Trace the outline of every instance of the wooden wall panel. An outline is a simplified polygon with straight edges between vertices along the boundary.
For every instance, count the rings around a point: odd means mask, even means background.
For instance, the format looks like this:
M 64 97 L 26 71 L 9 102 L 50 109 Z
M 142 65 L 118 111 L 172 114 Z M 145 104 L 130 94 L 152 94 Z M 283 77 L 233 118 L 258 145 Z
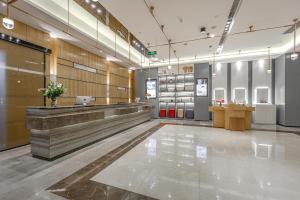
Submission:
M 2 26 L 0 26 L 0 32 L 6 34 L 7 34 L 32 43 L 49 49 L 50 47 L 50 38 L 49 34 L 41 31 L 30 26 L 15 20 L 15 28 L 11 30 L 6 29 Z M 0 17 L 1 23 L 4 16 L 0 14 Z
M 130 75 L 129 73 L 129 78 L 130 84 L 129 82 L 130 88 L 130 102 L 134 102 L 136 97 L 135 84 L 135 71 L 131 71 Z
M 129 77 L 127 68 L 122 67 L 116 63 L 108 62 L 103 58 L 66 42 L 58 40 L 57 79 L 57 81 L 63 83 L 66 88 L 66 93 L 58 101 L 58 105 L 74 105 L 76 96 L 92 96 L 96 100 L 92 103 L 101 104 L 105 104 L 107 96 L 107 88 L 109 89 L 109 93 L 110 103 L 128 102 L 129 96 Z M 74 67 L 74 63 L 80 64 L 91 68 L 96 69 L 96 73 L 89 72 L 84 70 L 78 69 Z M 107 87 L 107 75 L 109 76 L 109 87 Z

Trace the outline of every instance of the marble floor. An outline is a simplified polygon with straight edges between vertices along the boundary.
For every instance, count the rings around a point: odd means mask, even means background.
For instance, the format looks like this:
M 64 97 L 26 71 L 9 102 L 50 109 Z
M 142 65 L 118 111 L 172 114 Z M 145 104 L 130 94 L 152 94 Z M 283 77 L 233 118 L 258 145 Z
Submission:
M 240 132 L 232 132 L 222 129 L 174 125 L 166 125 L 92 178 L 91 180 L 138 193 L 150 197 L 158 199 L 197 200 L 201 199 L 206 200 L 214 199 L 218 200 L 229 199 L 227 200 L 274 199 L 300 199 L 300 193 L 299 189 L 300 183 L 300 137 L 293 134 L 256 131 Z
M 204 123 L 179 121 L 175 123 L 166 121 L 154 120 L 130 129 L 51 162 L 31 157 L 29 145 L 9 151 L 0 152 L 0 200 L 7 200 L 67 200 L 108 200 L 130 199 L 139 200 L 168 199 L 193 200 L 236 200 L 260 199 L 281 200 L 300 200 L 300 194 L 300 136 L 289 132 L 266 130 L 254 130 L 243 132 L 233 132 L 222 129 L 211 128 L 209 122 Z M 159 128 L 158 123 L 163 123 Z M 144 130 L 148 127 L 149 131 Z

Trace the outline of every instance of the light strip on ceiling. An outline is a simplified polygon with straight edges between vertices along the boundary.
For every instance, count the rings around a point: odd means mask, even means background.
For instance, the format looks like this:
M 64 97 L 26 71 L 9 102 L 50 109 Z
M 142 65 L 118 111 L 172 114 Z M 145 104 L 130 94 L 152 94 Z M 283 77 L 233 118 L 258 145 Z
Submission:
M 223 33 L 219 42 L 218 48 L 217 50 L 217 54 L 221 54 L 224 44 L 228 34 L 231 30 L 233 26 L 234 22 L 234 18 L 236 15 L 241 5 L 242 1 L 243 0 L 234 0 L 234 1 L 230 10 L 230 12 L 224 29 Z

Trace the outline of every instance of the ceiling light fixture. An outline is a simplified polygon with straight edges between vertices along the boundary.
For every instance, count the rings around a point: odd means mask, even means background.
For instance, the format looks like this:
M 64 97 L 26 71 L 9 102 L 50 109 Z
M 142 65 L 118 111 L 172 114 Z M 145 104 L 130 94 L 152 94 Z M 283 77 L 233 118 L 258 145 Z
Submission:
M 169 40 L 169 62 L 168 69 L 171 70 L 172 68 L 170 58 L 171 60 L 171 40 Z
M 296 35 L 297 23 L 298 19 L 294 19 L 294 44 L 293 53 L 291 55 L 291 60 L 296 60 L 298 57 L 298 53 L 296 51 Z
M 10 18 L 9 17 L 9 6 L 7 3 L 7 16 L 2 19 L 2 23 L 3 27 L 4 27 L 9 30 L 15 29 L 14 28 L 14 20 Z
M 222 45 L 218 47 L 217 50 L 217 54 L 221 54 L 221 53 L 223 49 L 223 45 Z
M 215 53 L 213 56 L 212 72 L 212 77 L 216 77 L 215 66 Z
M 270 47 L 268 47 L 268 67 L 267 71 L 270 75 L 271 71 L 271 64 L 272 66 L 271 58 Z
M 86 3 L 90 3 L 90 0 L 85 0 Z
M 53 33 L 51 33 L 49 34 L 51 38 L 57 38 L 57 35 Z
M 99 14 L 103 12 L 102 11 L 101 9 L 97 9 L 97 13 Z
M 91 4 L 91 6 L 93 9 L 97 7 L 96 6 L 95 4 Z
M 92 0 L 93 2 L 97 2 L 99 0 Z
M 206 27 L 201 27 L 200 29 L 200 33 L 203 34 L 207 33 L 206 32 Z

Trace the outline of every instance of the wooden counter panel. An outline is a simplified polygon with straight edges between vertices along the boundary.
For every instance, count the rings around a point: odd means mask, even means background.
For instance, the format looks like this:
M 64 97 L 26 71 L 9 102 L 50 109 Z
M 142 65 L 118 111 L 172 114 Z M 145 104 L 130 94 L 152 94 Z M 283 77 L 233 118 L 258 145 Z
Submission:
M 252 113 L 255 109 L 252 107 L 245 107 L 237 105 L 233 105 L 231 106 L 227 106 L 223 107 L 217 106 L 213 106 L 209 107 L 209 111 L 214 113 L 213 114 L 213 127 L 220 128 L 224 127 L 226 129 L 236 131 L 242 131 L 246 130 L 251 129 L 252 117 Z

